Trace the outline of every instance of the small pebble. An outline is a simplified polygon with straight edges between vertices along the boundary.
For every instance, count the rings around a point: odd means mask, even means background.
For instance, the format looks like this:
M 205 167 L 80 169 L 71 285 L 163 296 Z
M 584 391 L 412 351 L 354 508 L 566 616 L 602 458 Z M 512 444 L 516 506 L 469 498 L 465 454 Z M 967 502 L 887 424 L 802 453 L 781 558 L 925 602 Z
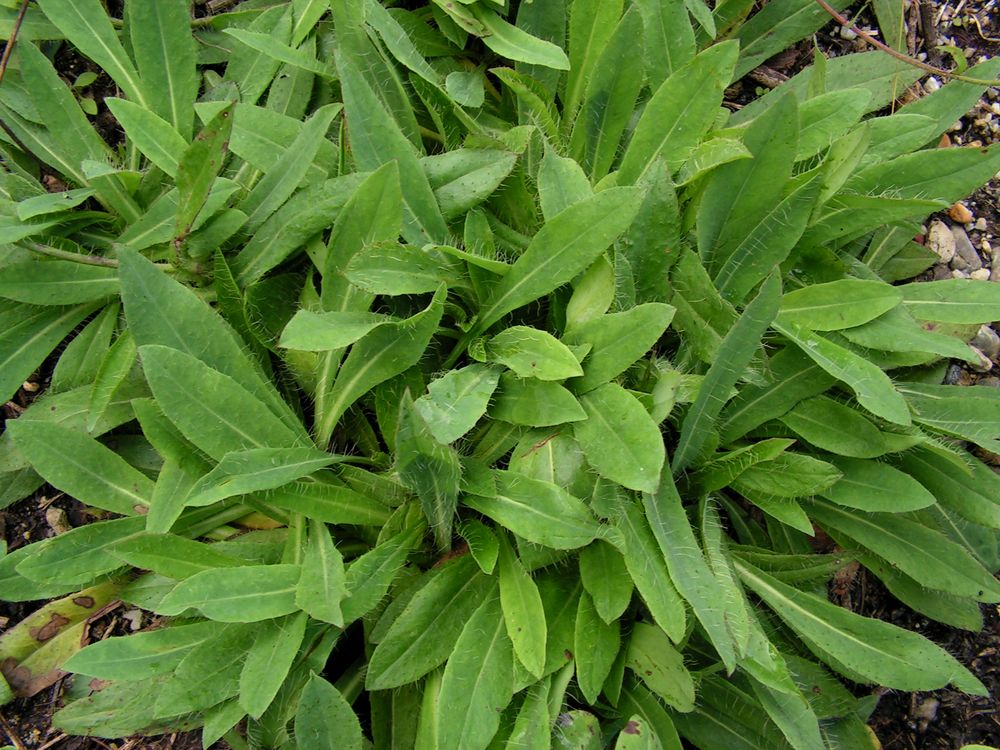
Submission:
M 937 718 L 938 709 L 940 705 L 940 701 L 934 698 L 928 698 L 917 705 L 912 711 L 912 717 L 918 720 L 918 730 L 922 733 L 926 731 L 929 724 Z
M 947 225 L 940 221 L 935 220 L 931 225 L 928 231 L 927 241 L 928 247 L 938 255 L 943 263 L 949 263 L 955 255 L 956 249 L 956 241 L 951 231 Z
M 982 239 L 980 244 L 980 248 L 981 252 L 988 256 L 992 256 L 993 252 L 993 248 L 991 244 L 987 239 Z
M 1000 263 L 995 263 L 991 271 L 990 280 L 992 282 L 1000 283 Z
M 974 280 L 979 280 L 986 281 L 990 280 L 991 276 L 991 269 L 981 268 L 970 272 L 970 278 Z
M 958 269 L 953 269 L 951 272 L 951 278 L 966 279 L 970 278 L 970 272 Z
M 949 128 L 949 132 L 955 132 L 960 131 L 964 129 L 964 123 L 960 118 L 956 123 Z
M 141 610 L 137 609 L 131 609 L 126 611 L 122 614 L 122 618 L 129 622 L 129 630 L 133 632 L 138 631 L 142 626 L 143 615 Z
M 989 372 L 993 366 L 993 362 L 983 353 L 973 346 L 969 347 L 979 360 L 976 364 L 970 364 L 969 367 L 976 372 Z
M 846 26 L 841 26 L 839 33 L 841 38 L 847 41 L 852 41 L 856 39 L 858 35 L 850 28 Z
M 63 534 L 73 529 L 69 522 L 65 510 L 55 506 L 51 506 L 46 509 L 45 515 L 46 521 L 56 535 Z
M 996 359 L 998 354 L 1000 354 L 1000 335 L 990 326 L 986 325 L 982 325 L 976 335 L 970 343 L 974 347 L 991 359 Z
M 985 217 L 980 217 L 975 221 L 974 228 L 978 231 L 986 231 L 987 227 L 987 223 Z
M 951 263 L 952 267 L 964 271 L 973 271 L 982 268 L 982 261 L 977 253 L 965 231 L 960 226 L 953 226 L 950 231 L 955 241 L 955 253 Z
M 925 90 L 928 94 L 936 91 L 941 88 L 941 84 L 939 80 L 931 75 L 924 83 L 923 86 Z
M 968 224 L 974 221 L 974 217 L 970 210 L 962 202 L 956 202 L 948 209 L 948 215 L 955 221 L 961 224 Z
M 39 388 L 39 384 L 29 381 L 25 381 L 22 385 L 22 389 L 29 393 L 33 393 L 37 392 Z

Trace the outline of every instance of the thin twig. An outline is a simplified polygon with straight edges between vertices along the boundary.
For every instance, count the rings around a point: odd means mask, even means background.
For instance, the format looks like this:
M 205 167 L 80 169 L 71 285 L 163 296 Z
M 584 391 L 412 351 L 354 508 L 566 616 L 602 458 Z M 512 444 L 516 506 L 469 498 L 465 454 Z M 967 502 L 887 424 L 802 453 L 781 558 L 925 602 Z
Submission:
M 969 77 L 933 66 L 899 52 L 886 45 L 855 25 L 834 9 L 824 0 L 815 0 L 835 21 L 854 32 L 859 37 L 869 44 L 897 59 L 908 64 L 939 76 L 948 77 L 968 83 L 993 87 L 1000 85 L 1000 79 L 983 80 Z
M 27 750 L 27 749 L 16 733 L 10 726 L 5 718 L 0 713 L 0 724 L 2 724 L 4 730 L 11 742 L 17 750 Z
M 3 81 L 12 51 L 28 8 L 29 0 L 22 0 L 18 15 L 12 28 L 11 33 L 0 58 L 0 84 Z M 30 150 L 25 146 L 4 120 L 0 117 L 0 126 L 4 131 L 20 149 L 26 153 L 31 154 Z
M 39 750 L 49 750 L 49 748 L 55 747 L 60 743 L 68 737 L 65 733 L 61 733 L 55 737 L 47 742 L 43 745 L 36 749 Z

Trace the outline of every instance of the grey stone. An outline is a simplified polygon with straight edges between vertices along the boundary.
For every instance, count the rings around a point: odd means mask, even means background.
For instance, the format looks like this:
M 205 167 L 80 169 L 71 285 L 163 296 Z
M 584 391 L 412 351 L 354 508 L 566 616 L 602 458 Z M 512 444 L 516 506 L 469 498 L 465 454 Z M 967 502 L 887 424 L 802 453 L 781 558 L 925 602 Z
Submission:
M 1000 336 L 990 325 L 982 325 L 970 344 L 992 360 L 997 358 L 1000 353 Z
M 930 226 L 927 237 L 927 241 L 928 247 L 938 255 L 943 263 L 949 263 L 954 257 L 956 250 L 956 245 L 954 237 L 947 225 L 940 221 L 934 221 Z
M 972 244 L 964 229 L 958 226 L 953 226 L 950 231 L 954 240 L 955 252 L 951 262 L 952 268 L 965 271 L 975 271 L 983 267 L 982 261 Z
M 985 373 L 990 371 L 993 366 L 993 362 L 982 352 L 972 345 L 971 349 L 976 354 L 979 361 L 975 364 L 970 364 L 970 369 L 977 372 Z

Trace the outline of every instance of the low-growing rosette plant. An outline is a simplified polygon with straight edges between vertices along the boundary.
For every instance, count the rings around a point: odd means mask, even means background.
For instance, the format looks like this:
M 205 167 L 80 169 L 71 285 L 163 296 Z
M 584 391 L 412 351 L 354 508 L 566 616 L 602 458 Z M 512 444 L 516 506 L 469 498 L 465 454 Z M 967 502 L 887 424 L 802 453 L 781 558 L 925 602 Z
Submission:
M 1 86 L 0 387 L 6 400 L 41 366 L 47 386 L 0 437 L 0 505 L 9 506 L 48 484 L 92 509 L 94 521 L 0 557 L 0 595 L 7 601 L 52 600 L 0 636 L 3 700 L 31 696 L 70 672 L 56 725 L 67 733 L 114 737 L 201 728 L 206 748 L 224 736 L 232 748 L 667 749 L 873 747 L 864 720 L 874 705 L 839 680 L 904 690 L 986 690 L 966 668 L 926 638 L 835 605 L 825 596 L 831 575 L 856 560 L 911 608 L 956 628 L 981 628 L 980 602 L 1000 602 L 1000 479 L 966 447 L 1000 453 L 1000 390 L 940 385 L 949 360 L 979 361 L 967 343 L 981 324 L 1000 319 L 1000 286 L 965 279 L 904 284 L 937 258 L 913 239 L 925 217 L 970 193 L 1000 169 L 997 147 L 935 148 L 939 135 L 971 107 L 1000 67 L 995 59 L 905 107 L 890 106 L 920 72 L 878 52 L 823 58 L 742 109 L 722 106 L 730 83 L 825 21 L 811 0 L 774 0 L 750 17 L 753 2 L 687 0 L 381 3 L 374 0 L 249 0 L 195 19 L 187 0 L 126 0 L 119 20 L 94 0 L 39 0 L 28 7 Z M 91 119 L 51 60 L 62 49 L 93 61 L 97 91 L 117 87 Z M 147 612 L 139 632 L 89 643 L 88 623 L 118 603 Z M 20 2 L 4 2 L 0 16 L 9 37 Z

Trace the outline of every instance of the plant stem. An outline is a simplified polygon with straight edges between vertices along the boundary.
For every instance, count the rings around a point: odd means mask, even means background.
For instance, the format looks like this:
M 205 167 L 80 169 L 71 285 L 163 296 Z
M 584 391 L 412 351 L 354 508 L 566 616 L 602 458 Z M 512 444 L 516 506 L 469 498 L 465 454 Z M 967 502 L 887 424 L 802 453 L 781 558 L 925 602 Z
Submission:
M 886 45 L 852 23 L 823 0 L 815 0 L 832 18 L 843 26 L 851 30 L 867 43 L 903 62 L 931 73 L 945 77 L 950 77 L 964 82 L 978 85 L 993 86 L 1000 84 L 1000 79 L 991 80 L 977 79 L 969 77 L 933 66 L 899 52 Z

